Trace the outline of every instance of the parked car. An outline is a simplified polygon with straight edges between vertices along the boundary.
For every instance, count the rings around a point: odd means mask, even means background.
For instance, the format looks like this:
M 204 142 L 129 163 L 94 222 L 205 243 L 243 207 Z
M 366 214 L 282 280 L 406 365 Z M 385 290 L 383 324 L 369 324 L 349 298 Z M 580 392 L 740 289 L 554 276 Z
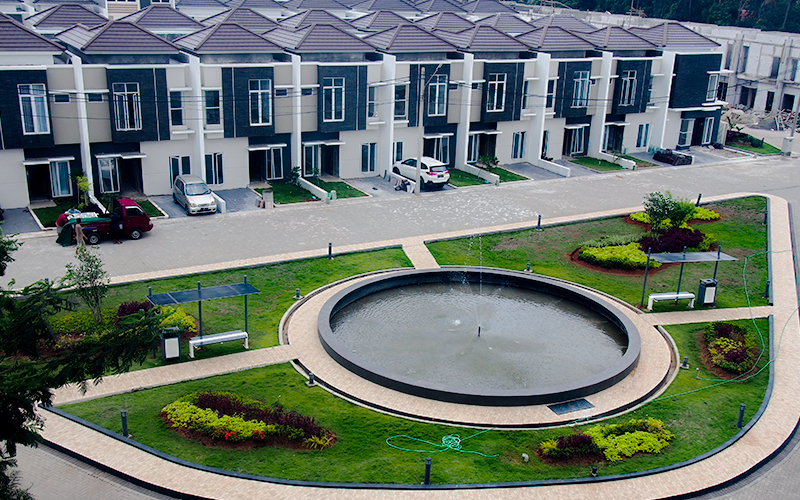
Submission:
M 449 169 L 447 164 L 431 157 L 424 156 L 421 159 L 420 178 L 421 188 L 434 187 L 443 187 L 449 180 Z M 405 160 L 396 162 L 393 168 L 393 172 L 410 179 L 414 180 L 416 176 L 416 172 L 417 158 L 410 158 Z
M 78 213 L 70 215 L 66 225 L 69 230 L 62 230 L 59 234 L 56 241 L 63 246 L 68 246 L 72 243 L 73 235 L 72 227 L 79 218 L 81 222 L 86 241 L 90 245 L 97 245 L 101 239 L 111 233 L 111 221 L 108 214 L 99 214 L 93 213 Z M 129 198 L 121 198 L 113 201 L 112 211 L 120 215 L 122 226 L 122 233 L 134 240 L 140 239 L 143 233 L 149 231 L 154 227 L 150 218 L 138 204 Z
M 187 215 L 202 213 L 215 213 L 217 209 L 216 201 L 211 191 L 202 179 L 193 175 L 180 175 L 175 178 L 173 185 L 173 198 L 174 202 L 182 206 L 186 211 Z

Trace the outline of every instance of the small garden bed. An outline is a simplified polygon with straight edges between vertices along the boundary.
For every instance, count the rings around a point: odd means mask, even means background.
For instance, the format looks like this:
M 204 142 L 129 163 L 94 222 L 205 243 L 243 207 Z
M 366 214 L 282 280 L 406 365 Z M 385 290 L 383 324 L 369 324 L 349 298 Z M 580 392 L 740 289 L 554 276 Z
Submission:
M 322 181 L 318 178 L 308 178 L 309 182 L 323 189 L 328 192 L 335 190 L 337 199 L 368 196 L 367 194 L 344 182 L 337 181 L 333 182 Z
M 489 172 L 499 176 L 501 182 L 510 182 L 515 181 L 528 180 L 528 178 L 524 176 L 515 173 L 503 168 L 499 167 L 481 167 Z
M 461 187 L 486 184 L 486 181 L 476 176 L 461 170 L 455 169 L 450 169 L 449 174 L 450 172 L 449 184 L 450 184 L 456 187 Z
M 697 332 L 697 338 L 702 360 L 707 370 L 724 379 L 734 379 L 748 373 L 754 368 L 763 347 L 758 341 L 756 334 L 747 326 L 725 322 L 712 322 L 707 325 L 702 332 Z
M 256 188 L 257 192 L 262 193 L 266 191 L 272 191 L 273 195 L 273 202 L 277 205 L 316 201 L 320 200 L 308 191 L 295 184 L 287 183 L 273 183 L 270 188 Z
M 603 172 L 625 170 L 625 168 L 619 165 L 601 159 L 591 158 L 587 156 L 582 157 L 572 157 L 566 158 L 567 161 L 599 172 Z
M 759 139 L 743 132 L 732 131 L 728 131 L 726 141 L 726 145 L 731 147 L 758 154 L 772 154 L 781 153 L 780 149 L 765 142 L 763 138 Z

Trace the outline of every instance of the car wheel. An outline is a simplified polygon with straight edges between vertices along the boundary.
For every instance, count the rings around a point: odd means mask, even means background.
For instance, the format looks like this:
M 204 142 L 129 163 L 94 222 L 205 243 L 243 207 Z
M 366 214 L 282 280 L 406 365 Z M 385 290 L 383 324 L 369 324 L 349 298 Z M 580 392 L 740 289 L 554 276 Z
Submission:
M 142 231 L 139 228 L 135 228 L 130 231 L 129 235 L 132 240 L 136 240 L 140 239 L 142 235 Z
M 399 175 L 400 173 L 399 169 L 396 167 L 393 168 L 393 173 Z
M 172 194 L 173 200 L 173 201 L 175 204 L 179 204 L 178 200 L 175 194 L 174 193 Z
M 100 235 L 96 233 L 92 233 L 87 236 L 87 242 L 91 245 L 95 245 L 99 244 L 100 240 Z

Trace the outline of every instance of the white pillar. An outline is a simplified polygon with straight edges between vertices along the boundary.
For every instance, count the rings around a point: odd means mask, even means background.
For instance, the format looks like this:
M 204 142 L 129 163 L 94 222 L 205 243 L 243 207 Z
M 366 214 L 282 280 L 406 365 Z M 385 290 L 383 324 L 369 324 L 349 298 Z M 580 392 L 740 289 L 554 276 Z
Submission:
M 464 53 L 463 74 L 464 86 L 462 87 L 461 96 L 460 119 L 457 127 L 456 156 L 456 165 L 464 165 L 467 163 L 467 153 L 469 141 L 469 133 L 471 110 L 472 87 L 474 66 L 474 55 L 470 53 Z
M 292 100 L 293 104 L 292 125 L 292 130 L 290 150 L 292 167 L 301 167 L 302 163 L 302 125 L 301 121 L 302 101 L 302 91 L 301 86 L 302 82 L 301 61 L 301 56 L 296 54 L 291 54 L 292 68 L 292 73 L 293 95 Z
M 396 72 L 396 56 L 388 54 L 384 54 L 381 69 L 381 79 L 385 82 L 390 82 L 390 84 L 376 88 L 376 96 L 378 103 L 378 112 L 379 120 L 383 123 L 380 126 L 380 142 L 378 150 L 378 172 L 384 177 L 387 171 L 391 171 L 394 159 L 393 157 L 394 135 L 394 107 Z
M 669 100 L 673 75 L 675 59 L 676 53 L 665 51 L 662 53 L 660 75 L 662 76 L 653 77 L 652 98 L 656 105 L 656 109 L 653 115 L 653 127 L 651 145 L 655 148 L 664 148 L 665 140 L 665 135 L 668 119 Z
M 71 63 L 73 67 L 74 81 L 77 92 L 76 96 L 77 112 L 78 118 L 77 123 L 79 131 L 81 157 L 84 173 L 88 180 L 90 194 L 94 192 L 92 162 L 88 124 L 88 115 L 87 106 L 88 98 L 86 93 L 82 70 L 82 61 L 79 56 L 71 55 Z
M 610 91 L 612 60 L 613 62 L 612 53 L 603 51 L 602 56 L 600 74 L 595 83 L 597 91 L 594 109 L 594 113 L 591 120 L 591 125 L 587 156 L 597 156 L 602 150 L 605 127 L 605 121 L 608 102 Z
M 550 54 L 541 52 L 537 56 L 535 63 L 535 77 L 538 80 L 532 80 L 529 86 L 529 96 L 527 101 L 531 103 L 530 112 L 535 115 L 531 117 L 529 133 L 530 139 L 530 144 L 526 156 L 526 161 L 534 165 L 538 165 L 541 160 L 546 116 L 546 100 L 548 84 L 551 58 Z
M 206 180 L 205 167 L 205 137 L 204 132 L 205 126 L 204 105 L 205 101 L 202 89 L 202 76 L 201 72 L 200 59 L 195 56 L 189 55 L 189 63 L 191 95 L 190 102 L 197 104 L 184 108 L 188 118 L 185 122 L 193 131 L 193 157 L 191 161 L 194 173 L 204 180 Z

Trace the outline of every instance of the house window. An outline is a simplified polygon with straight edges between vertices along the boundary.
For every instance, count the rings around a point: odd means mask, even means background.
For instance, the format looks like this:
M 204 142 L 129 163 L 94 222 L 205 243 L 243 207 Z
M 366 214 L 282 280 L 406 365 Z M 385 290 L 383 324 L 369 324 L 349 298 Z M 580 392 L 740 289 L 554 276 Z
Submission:
M 311 88 L 304 88 L 302 89 L 301 90 L 301 96 L 312 96 L 313 94 L 313 89 Z
M 87 93 L 88 102 L 102 102 L 103 100 L 103 94 L 99 93 L 89 93 L 88 95 Z
M 620 106 L 633 106 L 635 102 L 636 92 L 636 71 L 623 71 L 621 81 Z
M 114 157 L 112 158 L 98 158 L 98 167 L 100 175 L 100 187 L 102 193 L 115 193 L 120 191 L 119 180 L 119 175 L 118 158 Z
M 742 52 L 741 57 L 739 63 L 739 73 L 745 73 L 747 68 L 747 62 L 749 55 L 749 46 L 742 46 Z
M 450 136 L 445 136 L 443 137 L 439 137 L 432 139 L 432 156 L 436 159 L 445 163 L 450 164 Z
M 261 79 L 257 80 L 249 80 L 250 125 L 269 125 L 273 122 L 271 121 L 272 113 L 272 81 L 269 79 Z
M 525 148 L 526 134 L 525 130 L 520 132 L 515 132 L 512 137 L 512 159 L 519 159 L 524 158 L 525 154 Z
M 477 162 L 479 158 L 479 151 L 480 139 L 479 134 L 470 134 L 468 139 L 467 162 Z
M 780 57 L 773 57 L 772 65 L 771 69 L 770 78 L 774 78 L 777 79 L 779 74 L 781 59 Z
M 394 119 L 398 120 L 408 120 L 408 106 L 409 84 L 405 84 L 399 84 L 395 85 Z
M 282 89 L 275 89 L 275 97 L 287 97 L 288 95 L 288 89 L 284 88 Z M 307 89 L 310 90 L 312 89 Z
M 790 72 L 788 80 L 792 81 L 796 80 L 798 64 L 798 60 L 796 59 L 792 59 L 791 61 L 790 68 Z
M 179 175 L 187 175 L 191 174 L 190 160 L 191 160 L 189 156 L 174 156 L 169 158 L 170 168 L 170 186 L 174 183 L 175 178 Z
M 54 102 L 57 103 L 68 103 L 70 102 L 70 98 L 69 94 L 55 94 L 54 97 Z
M 303 176 L 306 177 L 316 176 L 320 172 L 321 156 L 321 145 L 311 145 L 309 146 L 304 146 L 303 156 Z
M 576 108 L 587 107 L 588 105 L 589 90 L 590 84 L 589 75 L 589 71 L 574 71 L 574 81 L 573 94 L 572 107 Z
M 543 131 L 542 143 L 542 147 L 541 158 L 544 159 L 548 159 L 547 153 L 548 155 L 549 135 L 550 135 L 548 130 L 544 130 L 546 131 Z
M 724 69 L 729 70 L 731 69 L 731 62 L 734 43 L 728 43 L 727 45 L 725 61 Z
M 719 73 L 714 73 L 709 75 L 708 86 L 707 84 L 706 102 L 712 102 L 716 100 L 719 78 Z
M 702 139 L 701 144 L 706 145 L 713 143 L 713 132 L 715 121 L 715 117 L 705 117 Z
M 24 134 L 44 134 L 49 133 L 49 122 L 45 84 L 21 84 L 17 86 Z
M 602 146 L 602 151 L 607 152 L 613 149 L 613 135 L 611 129 L 611 125 L 605 125 Z
M 55 198 L 60 197 L 67 197 L 72 195 L 72 184 L 70 174 L 69 161 L 54 161 L 49 164 L 52 196 Z
M 649 81 L 648 86 L 648 93 L 647 98 L 648 102 L 648 106 L 652 106 L 655 105 L 654 100 L 653 85 L 654 87 L 654 80 L 652 76 L 650 76 L 648 80 Z
M 206 182 L 209 184 L 221 184 L 224 182 L 223 175 L 223 162 L 222 153 L 205 154 L 205 164 Z
M 139 87 L 138 83 L 116 83 L 112 84 L 116 122 L 116 131 L 126 131 L 141 130 L 142 126 L 141 121 L 141 113 Z
M 323 79 L 323 122 L 337 122 L 344 121 L 344 93 L 345 79 L 342 77 L 328 77 Z
M 362 172 L 375 172 L 376 157 L 377 147 L 377 143 L 369 143 L 367 144 L 362 144 L 362 148 L 361 169 Z
M 221 124 L 220 90 L 207 90 L 205 93 L 205 115 L 206 119 L 205 121 L 206 125 L 217 125 Z
M 691 142 L 691 138 L 693 131 L 694 123 L 695 119 L 691 118 L 687 119 L 682 119 L 681 124 L 677 146 L 689 146 Z
M 487 81 L 487 112 L 500 112 L 504 111 L 505 92 L 506 80 L 506 74 L 489 74 Z
M 368 89 L 367 115 L 368 118 L 377 118 L 378 116 L 376 97 L 377 91 L 377 87 L 373 86 L 369 86 Z
M 523 90 L 521 100 L 521 109 L 525 110 L 528 109 L 529 101 L 529 93 L 530 81 L 526 80 L 523 85 Z
M 640 124 L 638 127 L 638 132 L 636 144 L 636 147 L 647 147 L 649 135 L 649 124 Z
M 170 116 L 172 126 L 183 126 L 184 122 L 182 100 L 182 93 L 178 91 L 171 91 L 169 94 Z
M 444 116 L 446 113 L 446 101 L 447 79 L 447 75 L 442 75 L 434 74 L 430 81 L 428 91 L 428 116 Z
M 549 80 L 548 83 L 546 99 L 546 109 L 553 109 L 555 104 L 555 96 L 556 80 Z
M 265 151 L 266 172 L 267 180 L 277 180 L 283 178 L 283 147 L 275 147 Z
M 403 142 L 401 141 L 397 141 L 399 142 L 394 142 L 394 146 L 393 148 L 394 156 L 393 154 L 394 161 L 402 161 L 403 157 Z
M 585 126 L 580 128 L 572 130 L 570 141 L 570 148 L 569 152 L 571 156 L 583 154 L 584 150 L 584 134 Z

